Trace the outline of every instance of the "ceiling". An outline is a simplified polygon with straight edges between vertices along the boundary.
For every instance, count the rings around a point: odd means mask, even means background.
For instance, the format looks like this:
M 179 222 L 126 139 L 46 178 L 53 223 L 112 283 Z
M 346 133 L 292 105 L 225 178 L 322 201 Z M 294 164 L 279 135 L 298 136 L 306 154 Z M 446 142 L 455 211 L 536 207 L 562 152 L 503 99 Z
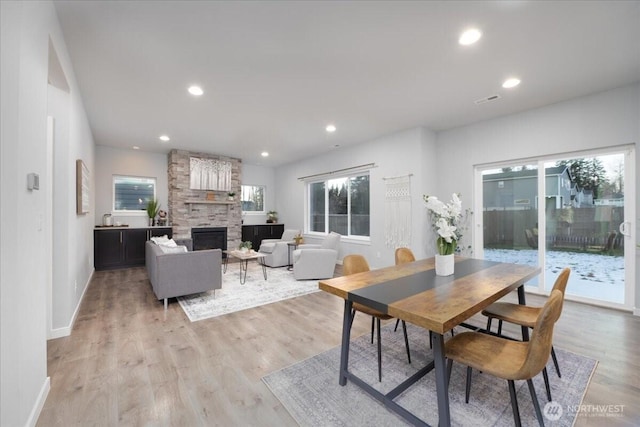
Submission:
M 54 1 L 96 144 L 164 153 L 174 148 L 239 157 L 248 163 L 274 167 L 420 125 L 438 131 L 497 117 L 640 81 L 640 1 L 411 2 L 313 1 L 298 2 L 116 1 Z M 457 41 L 461 31 L 476 26 L 484 35 L 474 46 L 460 46 Z M 502 82 L 513 75 L 523 80 L 515 89 L 502 89 Z M 191 84 L 199 84 L 206 93 L 197 99 L 186 91 Z M 473 101 L 498 94 L 498 100 L 477 105 Z M 327 124 L 334 123 L 338 130 L 331 134 L 324 130 Z M 164 144 L 158 138 L 163 133 L 172 139 Z M 271 153 L 267 159 L 260 156 L 262 150 Z

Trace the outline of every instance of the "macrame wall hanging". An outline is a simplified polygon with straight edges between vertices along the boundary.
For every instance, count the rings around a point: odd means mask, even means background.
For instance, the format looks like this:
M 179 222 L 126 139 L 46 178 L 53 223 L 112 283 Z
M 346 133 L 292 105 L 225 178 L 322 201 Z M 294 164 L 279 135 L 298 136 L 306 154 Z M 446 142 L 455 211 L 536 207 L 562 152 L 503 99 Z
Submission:
M 411 174 L 405 176 L 382 178 L 386 181 L 385 198 L 385 245 L 390 248 L 409 247 L 411 242 Z

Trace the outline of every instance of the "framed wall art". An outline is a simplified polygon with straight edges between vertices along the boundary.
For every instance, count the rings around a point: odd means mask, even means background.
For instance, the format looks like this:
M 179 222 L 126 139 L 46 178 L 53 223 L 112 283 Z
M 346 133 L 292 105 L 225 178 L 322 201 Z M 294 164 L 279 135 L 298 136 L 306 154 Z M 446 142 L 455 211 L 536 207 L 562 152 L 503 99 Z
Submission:
M 81 159 L 76 160 L 76 196 L 77 215 L 83 215 L 89 213 L 90 199 L 90 179 L 89 170 Z

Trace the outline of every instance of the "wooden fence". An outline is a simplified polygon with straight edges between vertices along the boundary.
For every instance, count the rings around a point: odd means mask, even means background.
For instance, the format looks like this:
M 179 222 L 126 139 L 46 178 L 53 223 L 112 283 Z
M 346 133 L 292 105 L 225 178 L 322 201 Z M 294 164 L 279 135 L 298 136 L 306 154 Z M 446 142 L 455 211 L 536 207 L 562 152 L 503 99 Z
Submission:
M 622 207 L 608 207 L 604 209 L 593 207 L 587 208 L 573 208 L 570 215 L 554 209 L 547 213 L 547 247 L 562 247 L 586 250 L 600 246 L 604 247 L 611 232 L 617 231 L 619 224 L 623 221 L 624 211 Z M 483 212 L 485 247 L 529 248 L 525 233 L 526 229 L 533 230 L 537 228 L 537 210 L 492 210 Z M 622 236 L 618 232 L 613 242 L 613 249 L 621 248 L 622 243 Z

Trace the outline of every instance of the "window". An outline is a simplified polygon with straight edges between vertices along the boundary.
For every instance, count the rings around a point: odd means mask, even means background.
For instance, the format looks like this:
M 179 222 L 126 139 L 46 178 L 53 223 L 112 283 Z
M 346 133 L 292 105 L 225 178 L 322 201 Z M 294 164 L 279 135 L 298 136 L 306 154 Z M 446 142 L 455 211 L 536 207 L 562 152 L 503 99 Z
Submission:
M 336 232 L 344 236 L 363 237 L 369 237 L 370 231 L 369 173 L 311 182 L 307 183 L 308 207 L 308 232 L 325 233 Z
M 241 195 L 242 211 L 250 213 L 259 213 L 263 214 L 265 211 L 264 204 L 265 190 L 265 186 L 241 185 Z
M 113 175 L 113 211 L 124 211 L 128 212 L 135 211 L 145 211 L 149 201 L 156 199 L 156 179 L 152 178 L 123 176 Z

